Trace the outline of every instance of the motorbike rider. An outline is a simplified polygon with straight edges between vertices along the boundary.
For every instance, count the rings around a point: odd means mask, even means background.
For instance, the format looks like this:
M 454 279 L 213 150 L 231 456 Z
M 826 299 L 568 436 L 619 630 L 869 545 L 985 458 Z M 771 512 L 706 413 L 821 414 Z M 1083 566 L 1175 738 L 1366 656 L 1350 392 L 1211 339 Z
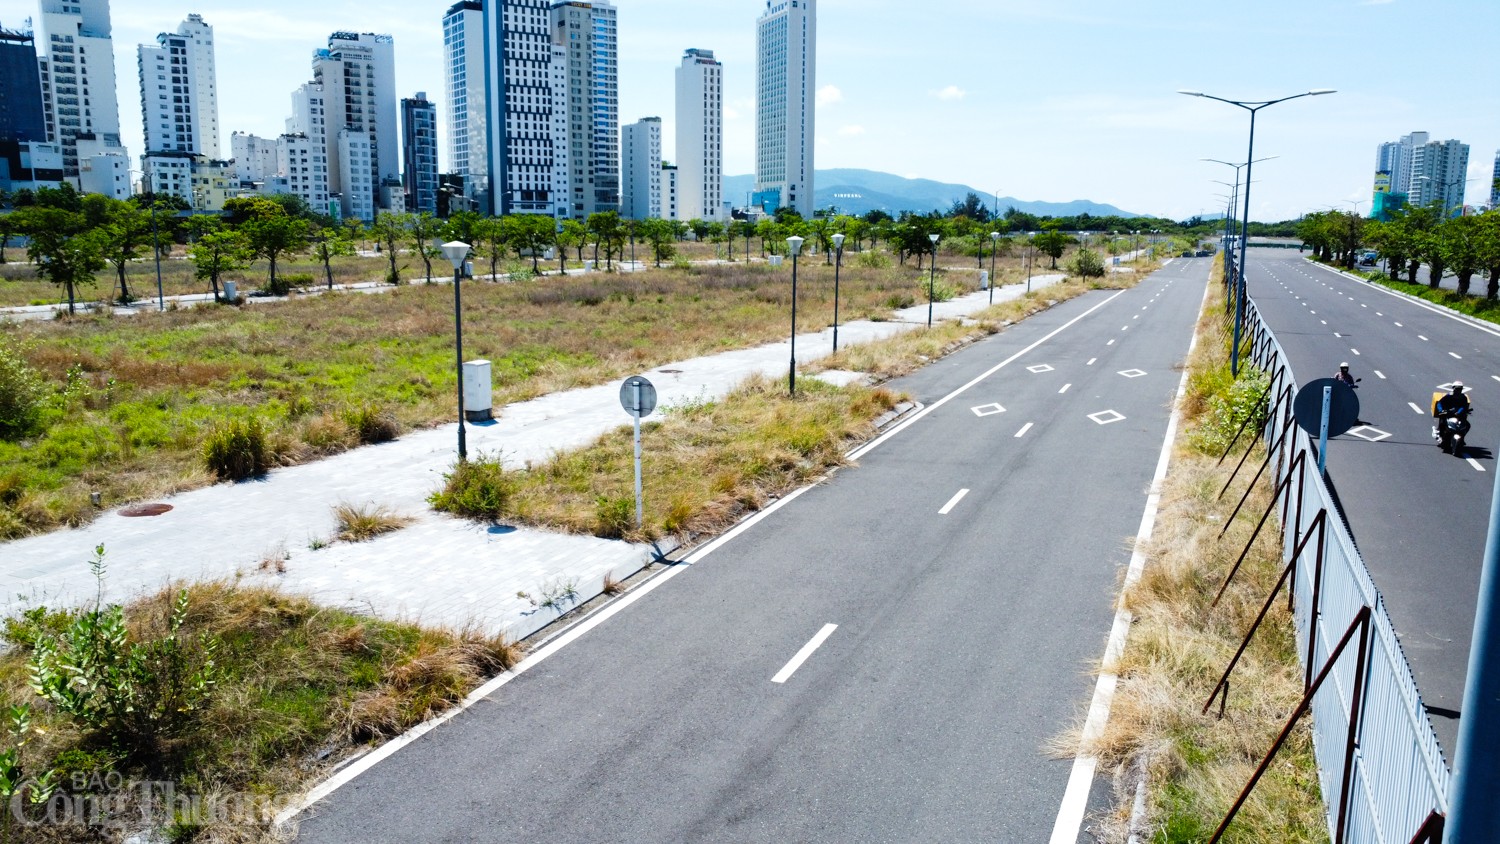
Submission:
M 1349 370 L 1350 363 L 1346 362 L 1342 362 L 1339 366 L 1339 370 L 1333 377 L 1334 380 L 1340 382 L 1349 387 L 1355 387 L 1356 383 L 1359 379 L 1354 378 Z
M 1451 437 L 1445 423 L 1450 418 L 1459 421 L 1456 433 L 1462 436 L 1466 435 L 1471 426 L 1468 417 L 1472 410 L 1472 406 L 1468 397 L 1464 391 L 1463 381 L 1453 381 L 1450 394 L 1438 398 L 1434 411 L 1439 423 L 1433 433 L 1440 439 L 1444 451 L 1449 451 L 1451 447 Z

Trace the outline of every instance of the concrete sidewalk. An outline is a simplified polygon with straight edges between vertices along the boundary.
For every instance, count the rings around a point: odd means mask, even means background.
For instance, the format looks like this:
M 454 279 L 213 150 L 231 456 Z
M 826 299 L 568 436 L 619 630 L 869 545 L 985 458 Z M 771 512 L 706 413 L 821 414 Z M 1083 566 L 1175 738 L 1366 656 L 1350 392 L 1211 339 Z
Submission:
M 409 433 L 393 442 L 359 448 L 321 461 L 272 471 L 258 480 L 212 486 L 163 499 L 172 509 L 159 516 L 127 517 L 111 510 L 86 527 L 0 543 L 0 613 L 40 603 L 75 604 L 90 600 L 96 591 L 87 563 L 96 545 L 106 545 L 108 561 L 107 601 L 123 601 L 176 580 L 242 577 L 251 582 L 273 582 L 329 605 L 452 627 L 472 625 L 524 638 L 570 607 L 599 593 L 606 574 L 622 579 L 652 560 L 651 546 L 506 526 L 483 526 L 430 511 L 426 501 L 455 461 L 456 429 L 443 426 Z M 499 456 L 509 467 L 546 459 L 557 452 L 578 448 L 630 420 L 618 404 L 617 382 L 549 395 L 498 409 L 499 420 L 468 428 L 468 451 Z M 648 373 L 664 406 L 720 397 L 752 374 L 786 375 L 790 343 L 776 343 L 664 365 Z M 339 503 L 381 505 L 416 519 L 409 527 L 361 544 L 330 543 L 336 529 L 332 508 Z M 896 312 L 891 322 L 852 322 L 839 327 L 842 345 L 867 342 L 926 325 L 927 304 Z M 959 319 L 988 307 L 990 293 L 983 291 L 934 305 L 934 319 Z M 810 362 L 831 353 L 831 330 L 798 336 L 798 362 Z M 538 607 L 516 594 L 567 593 L 577 594 L 557 609 Z M 996 303 L 1024 295 L 1024 284 L 996 289 Z M 1060 274 L 1032 278 L 1033 290 L 1062 280 Z

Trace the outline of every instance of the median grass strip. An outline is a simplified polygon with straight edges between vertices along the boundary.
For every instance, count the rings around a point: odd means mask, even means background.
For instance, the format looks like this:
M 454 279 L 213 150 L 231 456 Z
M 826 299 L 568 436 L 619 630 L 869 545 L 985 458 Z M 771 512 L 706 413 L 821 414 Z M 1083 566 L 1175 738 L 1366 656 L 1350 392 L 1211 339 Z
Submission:
M 1333 269 L 1357 275 L 1367 280 L 1391 289 L 1450 309 L 1463 314 L 1494 323 L 1500 324 L 1500 298 L 1490 298 L 1484 295 L 1462 294 L 1455 290 L 1436 288 L 1423 284 L 1393 279 L 1387 273 L 1351 270 L 1329 264 Z M 1479 286 L 1484 286 L 1486 282 L 1481 279 Z
M 1222 538 L 1218 536 L 1250 477 L 1246 471 L 1222 500 L 1217 496 L 1235 460 L 1222 467 L 1216 462 L 1260 390 L 1237 386 L 1227 372 L 1228 340 L 1221 328 L 1223 298 L 1212 296 L 1199 324 L 1200 342 L 1191 361 L 1182 432 L 1162 492 L 1161 505 L 1141 578 L 1123 597 L 1135 619 L 1120 663 L 1107 667 L 1120 677 L 1106 731 L 1087 751 L 1099 755 L 1102 770 L 1115 770 L 1117 809 L 1102 820 L 1108 841 L 1124 842 L 1131 832 L 1163 844 L 1204 841 L 1212 834 L 1302 696 L 1302 678 L 1291 617 L 1280 599 L 1235 669 L 1225 717 L 1199 711 L 1281 573 L 1280 543 L 1273 522 L 1256 541 L 1238 576 L 1216 608 L 1209 605 L 1270 499 L 1269 485 L 1262 481 Z M 1308 722 L 1303 718 L 1223 839 L 1229 842 L 1323 842 L 1328 837 Z M 1149 789 L 1144 829 L 1128 829 L 1137 778 L 1143 768 Z M 1078 747 L 1075 735 L 1059 744 L 1070 754 Z
M 13 761 L 0 796 L 36 825 L 16 829 L 24 842 L 123 840 L 131 833 L 153 841 L 256 841 L 268 838 L 268 807 L 281 808 L 341 760 L 450 708 L 485 680 L 516 664 L 520 648 L 502 638 L 469 631 L 446 631 L 359 616 L 278 591 L 229 580 L 170 587 L 121 608 L 32 609 L 5 620 L 0 668 L 0 703 L 9 717 L 25 713 L 26 730 L 12 732 L 0 755 Z M 70 684 L 52 684 L 50 677 L 76 677 Z
M 212 306 L 118 318 L 102 316 L 0 325 L 0 353 L 23 362 L 25 372 L 0 384 L 40 384 L 35 416 L 22 432 L 0 434 L 0 539 L 89 521 L 97 514 L 89 495 L 99 491 L 104 508 L 303 462 L 450 418 L 455 387 L 453 293 L 444 285 L 417 285 L 368 294 L 344 293 L 243 308 Z M 466 282 L 464 293 L 465 352 L 492 361 L 496 407 L 560 390 L 598 384 L 662 364 L 783 339 L 789 324 L 791 287 L 788 269 L 740 263 L 617 274 L 553 277 L 516 283 Z M 840 278 L 842 319 L 887 318 L 891 308 L 910 303 L 924 291 L 925 274 L 886 261 L 880 266 L 844 266 Z M 832 323 L 834 268 L 805 260 L 799 279 L 799 322 L 806 331 Z M 977 286 L 977 272 L 949 271 L 947 284 L 968 290 Z
M 739 517 L 845 463 L 850 446 L 873 435 L 875 420 L 895 406 L 900 398 L 889 390 L 859 386 L 836 387 L 811 377 L 799 379 L 797 397 L 788 397 L 786 381 L 754 376 L 720 400 L 692 402 L 665 409 L 664 419 L 642 424 L 645 519 L 642 529 L 635 526 L 633 431 L 624 425 L 587 447 L 555 456 L 546 463 L 507 471 L 492 457 L 459 465 L 431 501 L 436 508 L 477 519 L 506 521 L 610 538 L 650 541 L 669 534 L 688 537 L 722 531 Z

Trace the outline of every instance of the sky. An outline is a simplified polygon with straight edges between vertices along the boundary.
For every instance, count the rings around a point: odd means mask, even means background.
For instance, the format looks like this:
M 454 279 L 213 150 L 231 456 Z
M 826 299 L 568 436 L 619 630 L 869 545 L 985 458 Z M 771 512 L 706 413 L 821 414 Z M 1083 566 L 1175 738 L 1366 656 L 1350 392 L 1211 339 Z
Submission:
M 818 0 L 816 167 L 861 168 L 973 186 L 977 191 L 1031 201 L 1093 200 L 1134 212 L 1178 219 L 1224 211 L 1234 169 L 1202 160 L 1246 161 L 1250 114 L 1234 106 L 1175 93 L 1183 88 L 1243 101 L 1271 100 L 1322 87 L 1338 93 L 1271 105 L 1256 116 L 1254 157 L 1275 159 L 1255 165 L 1250 193 L 1251 219 L 1276 221 L 1331 207 L 1368 213 L 1377 144 L 1417 130 L 1470 144 L 1467 202 L 1486 204 L 1500 136 L 1500 81 L 1492 44 L 1500 28 L 1500 3 L 1493 0 L 1267 0 L 1232 5 L 1149 0 L 951 0 L 941 4 L 891 0 Z M 446 145 L 440 20 L 449 3 L 423 0 L 111 0 L 123 141 L 134 156 L 143 150 L 135 49 L 196 11 L 214 28 L 224 154 L 231 130 L 273 137 L 283 131 L 293 89 L 311 78 L 310 56 L 336 29 L 394 34 L 399 97 L 422 91 L 439 105 L 440 145 Z M 662 117 L 664 158 L 674 159 L 674 72 L 686 48 L 712 49 L 725 66 L 725 174 L 754 172 L 754 26 L 766 0 L 618 0 L 620 120 Z M 38 0 L 0 0 L 0 24 L 10 29 L 39 14 Z

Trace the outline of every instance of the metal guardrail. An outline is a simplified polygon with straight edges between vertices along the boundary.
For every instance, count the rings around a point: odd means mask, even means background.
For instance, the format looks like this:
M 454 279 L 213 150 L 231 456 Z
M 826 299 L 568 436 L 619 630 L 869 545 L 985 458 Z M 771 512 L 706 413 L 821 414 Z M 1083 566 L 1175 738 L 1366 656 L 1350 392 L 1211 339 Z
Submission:
M 1357 549 L 1333 494 L 1317 471 L 1316 443 L 1291 420 L 1297 382 L 1281 346 L 1262 320 L 1252 300 L 1246 299 L 1246 322 L 1251 361 L 1271 375 L 1274 390 L 1267 390 L 1268 417 L 1261 433 L 1271 452 L 1266 459 L 1276 468 L 1270 480 L 1278 490 L 1277 508 L 1283 527 L 1283 558 L 1290 568 L 1290 591 L 1299 649 L 1305 661 L 1315 752 L 1334 843 L 1389 844 L 1440 839 L 1451 776 L 1382 598 Z

